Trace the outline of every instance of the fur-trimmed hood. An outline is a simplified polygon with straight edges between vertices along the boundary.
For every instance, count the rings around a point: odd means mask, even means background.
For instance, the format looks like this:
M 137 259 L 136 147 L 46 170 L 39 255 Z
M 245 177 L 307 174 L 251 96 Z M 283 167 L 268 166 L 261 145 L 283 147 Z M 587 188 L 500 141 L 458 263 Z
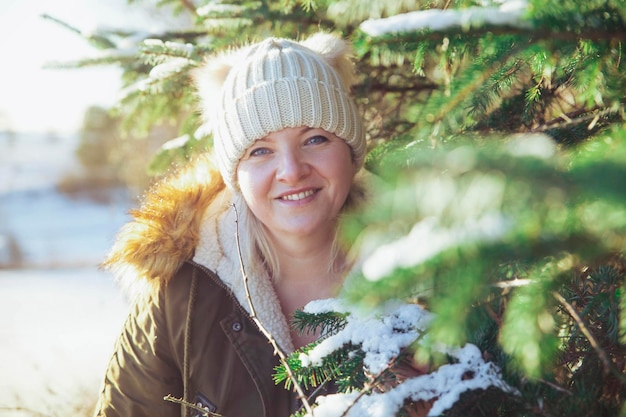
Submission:
M 224 185 L 219 174 L 208 157 L 202 157 L 178 172 L 155 184 L 144 196 L 140 207 L 129 212 L 134 220 L 122 227 L 115 242 L 102 266 L 113 273 L 123 286 L 131 288 L 142 281 L 151 285 L 159 285 L 167 282 L 185 261 L 191 259 L 199 241 L 200 224 L 205 211 L 216 198 L 223 193 Z
M 220 174 L 215 168 L 209 156 L 202 156 L 182 170 L 156 184 L 145 196 L 140 208 L 130 212 L 134 219 L 123 227 L 102 267 L 112 272 L 122 288 L 131 293 L 140 292 L 167 284 L 184 262 L 192 260 L 214 272 L 231 291 L 241 306 L 250 314 L 250 308 L 243 279 L 239 250 L 236 239 L 238 233 L 240 242 L 244 242 L 247 237 L 241 235 L 246 220 L 241 195 L 226 189 Z M 287 320 L 283 314 L 271 280 L 267 274 L 258 274 L 251 277 L 248 272 L 248 286 L 255 311 L 259 319 L 275 338 L 283 350 L 290 353 L 293 349 Z

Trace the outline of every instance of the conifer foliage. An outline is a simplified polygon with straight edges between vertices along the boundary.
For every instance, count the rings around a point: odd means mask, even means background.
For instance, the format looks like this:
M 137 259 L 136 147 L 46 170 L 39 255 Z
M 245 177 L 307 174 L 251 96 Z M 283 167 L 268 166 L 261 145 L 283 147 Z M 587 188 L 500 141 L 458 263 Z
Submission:
M 349 278 L 342 299 L 357 306 L 353 310 L 335 305 L 304 312 L 296 318 L 301 329 L 322 326 L 326 338 L 289 359 L 304 386 L 312 390 L 329 380 L 335 383 L 339 393 L 319 396 L 318 417 L 360 415 L 383 416 L 626 416 L 626 119 L 626 3 L 621 0 L 395 0 L 278 0 L 274 1 L 162 0 L 159 5 L 192 16 L 192 26 L 186 31 L 146 34 L 117 30 L 88 35 L 101 54 L 72 65 L 117 64 L 124 68 L 125 94 L 117 109 L 134 131 L 171 118 L 180 121 L 180 139 L 165 146 L 157 158 L 165 166 L 210 147 L 210 138 L 200 126 L 188 73 L 207 55 L 227 47 L 272 36 L 303 37 L 320 29 L 340 33 L 354 44 L 360 81 L 353 89 L 368 126 L 369 155 L 366 163 L 373 197 L 367 207 L 346 218 L 343 235 L 359 249 L 357 267 Z M 374 374 L 366 359 L 372 351 L 363 340 L 343 338 L 321 362 L 310 362 L 309 355 L 329 340 L 338 340 L 364 310 L 391 326 L 394 336 L 414 335 L 400 346 L 385 368 Z M 440 391 L 429 397 L 421 387 L 399 396 L 400 389 L 457 368 L 468 360 L 478 368 L 464 368 L 460 381 L 470 381 L 481 365 L 494 365 L 493 384 L 463 390 L 446 406 L 436 402 L 447 394 Z M 432 314 L 426 327 L 416 330 L 415 323 L 397 324 L 398 312 L 388 316 L 391 301 L 419 304 Z M 388 409 L 384 393 L 396 395 L 394 407 Z M 124 46 L 131 42 L 137 48 L 130 53 Z M 275 379 L 286 380 L 280 368 Z

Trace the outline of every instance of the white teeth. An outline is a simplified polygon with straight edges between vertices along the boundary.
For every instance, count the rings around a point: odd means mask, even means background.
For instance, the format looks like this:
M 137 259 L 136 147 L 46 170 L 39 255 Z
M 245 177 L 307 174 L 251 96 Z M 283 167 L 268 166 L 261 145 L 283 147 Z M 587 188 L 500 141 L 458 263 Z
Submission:
M 286 195 L 281 198 L 284 200 L 288 200 L 295 201 L 303 199 L 314 194 L 314 190 L 309 190 L 307 191 L 306 191 L 295 194 Z

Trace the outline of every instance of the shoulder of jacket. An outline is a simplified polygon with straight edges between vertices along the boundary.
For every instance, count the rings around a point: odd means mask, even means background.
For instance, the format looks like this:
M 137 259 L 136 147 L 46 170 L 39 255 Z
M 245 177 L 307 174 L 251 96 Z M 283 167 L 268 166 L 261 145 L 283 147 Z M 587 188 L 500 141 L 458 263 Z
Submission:
M 200 157 L 189 165 L 155 184 L 144 196 L 139 208 L 131 211 L 132 220 L 121 228 L 115 242 L 102 265 L 104 269 L 111 271 L 123 286 L 132 286 L 136 284 L 153 286 L 168 282 L 185 261 L 192 258 L 199 239 L 200 226 L 206 211 L 210 204 L 220 195 L 226 191 L 222 178 L 208 157 Z
M 215 300 L 215 297 L 223 297 L 225 293 L 231 292 L 224 283 L 219 275 L 215 271 L 197 263 L 191 260 L 187 260 L 182 263 L 180 267 L 169 280 L 160 282 L 162 285 L 149 287 L 168 297 L 181 297 L 184 305 L 192 292 L 196 292 L 203 287 L 202 296 L 203 299 Z

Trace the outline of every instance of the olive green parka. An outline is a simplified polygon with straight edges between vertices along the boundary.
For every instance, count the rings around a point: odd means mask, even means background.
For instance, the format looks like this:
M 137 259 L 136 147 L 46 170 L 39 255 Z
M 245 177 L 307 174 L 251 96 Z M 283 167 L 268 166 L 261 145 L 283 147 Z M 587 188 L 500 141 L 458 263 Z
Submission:
M 228 191 L 208 159 L 199 159 L 184 171 L 156 185 L 146 196 L 140 209 L 132 212 L 134 219 L 122 229 L 103 266 L 112 271 L 122 286 L 133 293 L 131 309 L 108 366 L 95 414 L 100 417 L 165 417 L 201 415 L 198 411 L 163 398 L 169 396 L 195 404 L 225 417 L 287 417 L 300 407 L 294 393 L 273 382 L 272 375 L 278 360 L 271 345 L 251 318 L 236 239 L 244 210 L 234 210 L 232 205 L 241 206 L 239 194 Z M 287 320 L 283 315 L 269 276 L 262 274 L 249 277 L 247 286 L 257 317 L 286 353 L 294 351 Z

